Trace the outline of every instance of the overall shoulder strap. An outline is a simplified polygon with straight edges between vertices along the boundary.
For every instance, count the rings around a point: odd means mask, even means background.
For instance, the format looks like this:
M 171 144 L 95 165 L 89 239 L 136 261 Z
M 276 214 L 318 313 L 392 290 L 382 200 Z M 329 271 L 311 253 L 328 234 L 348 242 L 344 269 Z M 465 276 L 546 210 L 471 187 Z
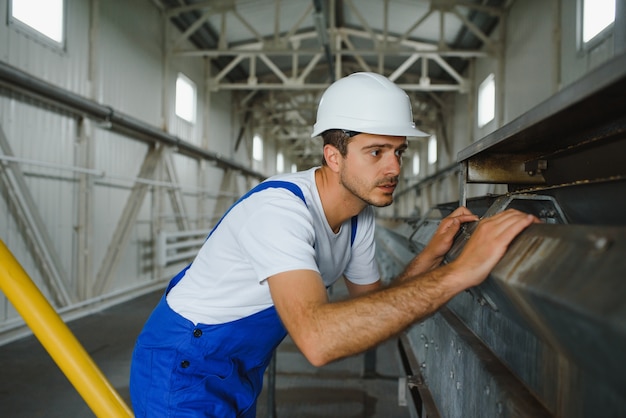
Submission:
M 358 220 L 358 215 L 356 215 L 351 218 L 351 247 L 353 244 L 356 236 Z
M 224 214 L 208 235 L 207 239 L 209 238 L 225 217 L 236 205 L 255 193 L 261 191 L 271 188 L 283 188 L 287 189 L 300 198 L 306 205 L 306 201 L 303 193 L 299 186 L 294 183 L 289 182 L 285 181 L 275 180 L 269 180 L 271 181 L 266 181 L 259 184 L 250 190 L 236 201 Z
M 211 236 L 226 216 L 236 205 L 255 193 L 270 188 L 283 188 L 287 189 L 300 198 L 306 205 L 306 201 L 303 193 L 299 186 L 291 182 L 276 180 L 270 180 L 261 183 L 254 187 L 241 197 L 225 212 L 217 223 L 210 232 L 207 239 Z M 170 291 L 182 278 L 191 265 L 193 263 L 189 263 L 186 267 L 177 274 L 170 282 L 166 290 L 166 293 Z M 355 227 L 353 227 L 353 236 L 355 233 Z

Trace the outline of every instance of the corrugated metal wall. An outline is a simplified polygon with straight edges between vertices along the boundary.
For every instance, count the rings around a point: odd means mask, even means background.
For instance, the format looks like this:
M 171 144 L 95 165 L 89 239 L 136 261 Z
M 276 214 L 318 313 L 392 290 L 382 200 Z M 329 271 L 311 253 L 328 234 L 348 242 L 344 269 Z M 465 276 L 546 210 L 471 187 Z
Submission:
M 168 150 L 161 161 L 170 161 L 174 171 L 166 171 L 164 164 L 158 168 L 142 199 L 135 190 L 141 183 L 135 182 L 153 146 L 109 130 L 106 121 L 89 120 L 0 87 L 0 126 L 16 162 L 10 163 L 23 174 L 27 188 L 17 191 L 32 196 L 36 215 L 41 217 L 51 244 L 48 250 L 59 265 L 59 272 L 70 299 L 62 300 L 50 279 L 29 228 L 21 219 L 22 210 L 15 203 L 15 191 L 3 182 L 0 197 L 0 237 L 9 247 L 47 297 L 68 318 L 129 298 L 162 284 L 182 263 L 162 269 L 155 267 L 155 241 L 159 230 L 176 231 L 181 221 L 193 229 L 212 225 L 224 169 Z M 37 78 L 115 109 L 153 126 L 165 128 L 173 135 L 198 146 L 208 145 L 214 151 L 247 165 L 246 147 L 234 154 L 231 141 L 238 126 L 237 118 L 233 116 L 230 93 L 214 93 L 211 99 L 211 117 L 205 121 L 206 91 L 204 81 L 206 61 L 202 59 L 178 59 L 165 63 L 163 17 L 150 1 L 112 1 L 67 0 L 67 41 L 63 51 L 38 41 L 35 36 L 7 24 L 0 25 L 0 60 Z M 198 89 L 197 123 L 191 124 L 175 116 L 173 100 L 163 97 L 173 94 L 176 77 L 180 71 L 193 80 Z M 0 296 L 0 341 L 7 341 L 25 332 L 14 309 L 4 297 Z M 122 232 L 122 216 L 132 203 L 139 205 L 135 217 L 131 219 L 129 236 L 122 249 L 115 235 Z M 232 183 L 236 186 L 232 193 L 226 193 L 226 201 L 232 201 L 248 183 L 235 176 Z M 174 208 L 168 194 L 178 190 L 184 209 Z M 0 21 L 7 22 L 7 3 L 1 2 Z M 111 271 L 107 265 L 116 250 L 120 253 Z M 176 188 L 160 186 L 158 182 L 175 183 Z M 1 164 L 8 164 L 5 148 Z

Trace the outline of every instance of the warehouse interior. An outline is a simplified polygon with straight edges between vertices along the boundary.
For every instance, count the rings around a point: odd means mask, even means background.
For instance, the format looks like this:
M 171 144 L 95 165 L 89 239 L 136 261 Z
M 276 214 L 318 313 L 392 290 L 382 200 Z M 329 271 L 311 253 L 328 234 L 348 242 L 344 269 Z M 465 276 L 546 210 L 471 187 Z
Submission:
M 373 352 L 316 371 L 294 354 L 295 346 L 287 340 L 279 349 L 259 401 L 258 416 L 467 417 L 504 416 L 605 417 L 626 415 L 626 371 L 620 359 L 626 346 L 626 304 L 614 298 L 624 294 L 626 227 L 626 174 L 622 160 L 626 147 L 626 0 L 55 0 L 35 5 L 27 0 L 0 0 L 0 240 L 61 319 L 67 323 L 124 400 L 128 403 L 128 365 L 136 333 L 171 278 L 191 261 L 205 237 L 226 210 L 250 188 L 274 174 L 304 170 L 321 164 L 322 141 L 311 136 L 321 94 L 332 82 L 357 71 L 383 73 L 409 94 L 416 126 L 430 136 L 410 139 L 393 205 L 376 209 L 378 258 L 384 280 L 391 280 L 427 240 L 450 207 L 464 204 L 481 214 L 511 205 L 538 213 L 550 229 L 528 237 L 529 250 L 512 252 L 485 286 L 462 296 L 448 308 Z M 37 310 L 29 301 L 10 301 L 6 273 L 0 297 L 0 409 L 16 417 L 95 416 L 49 357 L 22 313 Z M 568 253 L 555 243 L 586 241 Z M 576 296 L 565 291 L 569 279 L 577 284 Z M 0 273 L 8 272 L 9 257 L 2 255 Z M 460 322 L 481 328 L 462 333 Z M 517 327 L 510 341 L 497 336 Z M 532 262 L 523 274 L 514 269 Z M 331 291 L 340 298 L 344 288 Z

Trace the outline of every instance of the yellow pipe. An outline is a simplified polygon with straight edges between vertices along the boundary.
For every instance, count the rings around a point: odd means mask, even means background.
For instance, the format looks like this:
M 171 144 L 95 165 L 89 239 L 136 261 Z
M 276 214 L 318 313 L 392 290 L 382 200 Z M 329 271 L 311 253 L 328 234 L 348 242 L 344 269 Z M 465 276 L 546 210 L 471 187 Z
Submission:
M 82 397 L 97 417 L 134 417 L 132 412 L 106 378 L 79 342 L 36 286 L 4 243 L 0 239 L 0 288 L 31 329 L 52 358 Z

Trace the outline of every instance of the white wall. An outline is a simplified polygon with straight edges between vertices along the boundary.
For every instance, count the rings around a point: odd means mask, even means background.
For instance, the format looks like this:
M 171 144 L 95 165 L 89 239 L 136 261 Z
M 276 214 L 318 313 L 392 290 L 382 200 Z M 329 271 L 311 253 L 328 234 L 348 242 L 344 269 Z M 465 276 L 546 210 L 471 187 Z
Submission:
M 110 131 L 105 121 L 87 120 L 81 126 L 80 115 L 69 113 L 2 89 L 0 93 L 0 125 L 16 158 L 34 161 L 18 164 L 27 182 L 26 193 L 31 194 L 51 241 L 51 251 L 59 261 L 65 285 L 74 299 L 68 303 L 57 303 L 47 274 L 34 255 L 35 251 L 14 209 L 12 191 L 4 186 L 0 193 L 0 236 L 48 298 L 69 318 L 148 290 L 161 283 L 181 266 L 174 266 L 162 271 L 154 268 L 154 242 L 159 229 L 176 230 L 177 215 L 162 187 L 150 186 L 132 223 L 128 244 L 123 248 L 110 282 L 102 292 L 97 292 L 96 278 L 107 253 L 118 244 L 112 241 L 149 148 L 148 144 Z M 207 92 L 205 81 L 207 61 L 201 58 L 171 57 L 164 52 L 165 34 L 161 13 L 150 0 L 67 0 L 67 41 L 64 49 L 56 49 L 39 41 L 32 35 L 7 24 L 7 3 L 2 1 L 0 8 L 0 60 L 37 78 L 107 106 L 155 127 L 160 127 L 183 140 L 247 165 L 250 160 L 244 146 L 235 154 L 233 141 L 239 129 L 239 118 L 234 116 L 230 92 Z M 192 228 L 211 221 L 223 178 L 223 169 L 204 163 L 174 152 L 172 158 L 184 203 L 186 219 Z M 196 83 L 199 95 L 196 124 L 190 124 L 175 116 L 173 96 L 177 72 L 182 72 Z M 0 296 L 0 341 L 7 341 L 25 332 L 14 309 L 4 296 Z M 80 176 L 75 168 L 92 169 L 103 174 L 88 177 L 86 206 L 79 185 Z M 235 190 L 225 200 L 232 200 L 248 185 L 235 175 Z M 167 180 L 161 168 L 157 173 L 157 180 Z M 65 168 L 43 168 L 41 164 L 54 164 Z M 88 225 L 80 221 L 82 212 L 88 215 Z M 171 26 L 169 36 L 174 37 L 180 34 Z
M 556 1 L 534 0 L 527 0 L 522 3 L 514 4 L 506 21 L 506 44 L 504 58 L 504 76 L 503 85 L 504 101 L 497 106 L 502 115 L 502 124 L 508 123 L 557 92 L 558 87 L 555 83 L 555 58 L 558 54 L 559 48 L 555 25 L 558 21 L 557 12 L 555 5 Z M 479 131 L 481 137 L 488 132 Z

